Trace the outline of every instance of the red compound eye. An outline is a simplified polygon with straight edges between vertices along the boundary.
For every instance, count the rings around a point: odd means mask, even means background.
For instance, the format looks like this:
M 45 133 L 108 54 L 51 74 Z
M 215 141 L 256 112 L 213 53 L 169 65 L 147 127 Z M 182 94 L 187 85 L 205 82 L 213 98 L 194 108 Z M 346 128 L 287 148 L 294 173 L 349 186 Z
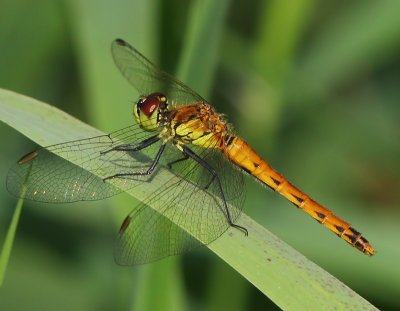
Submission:
M 142 101 L 138 106 L 139 110 L 148 117 L 151 116 L 154 111 L 157 110 L 158 107 L 160 102 L 158 98 L 156 97 L 148 97 Z
M 141 100 L 138 104 L 138 110 L 144 114 L 148 117 L 152 115 L 154 111 L 158 110 L 161 104 L 165 106 L 165 97 L 163 94 L 157 93 L 153 93 L 146 97 Z

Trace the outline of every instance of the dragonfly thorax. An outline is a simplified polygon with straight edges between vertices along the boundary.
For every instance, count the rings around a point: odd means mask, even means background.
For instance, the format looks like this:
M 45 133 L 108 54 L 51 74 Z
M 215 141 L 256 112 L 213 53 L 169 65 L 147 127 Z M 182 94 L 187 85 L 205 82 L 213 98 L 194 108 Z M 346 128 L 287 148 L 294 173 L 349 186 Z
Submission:
M 223 137 L 228 133 L 228 126 L 222 115 L 218 114 L 211 106 L 206 103 L 201 102 L 194 104 L 180 107 L 172 110 L 168 119 L 169 134 L 176 140 L 184 144 L 190 143 L 205 148 L 220 148 L 223 143 Z
M 140 127 L 147 131 L 153 131 L 157 129 L 160 125 L 164 115 L 167 110 L 167 100 L 166 96 L 161 93 L 153 93 L 147 96 L 141 96 L 134 106 L 134 116 L 136 121 Z

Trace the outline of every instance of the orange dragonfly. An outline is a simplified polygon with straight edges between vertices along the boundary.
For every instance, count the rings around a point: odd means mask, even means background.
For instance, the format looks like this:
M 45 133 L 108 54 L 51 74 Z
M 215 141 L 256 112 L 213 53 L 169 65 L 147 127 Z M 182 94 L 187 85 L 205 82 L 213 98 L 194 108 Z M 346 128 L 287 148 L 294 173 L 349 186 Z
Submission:
M 365 238 L 348 223 L 337 216 L 290 183 L 257 154 L 245 141 L 234 134 L 231 125 L 205 100 L 187 86 L 159 69 L 134 48 L 120 38 L 112 42 L 112 55 L 117 66 L 123 75 L 142 95 L 134 105 L 135 124 L 107 135 L 58 144 L 36 150 L 24 156 L 10 169 L 7 180 L 8 191 L 15 196 L 42 202 L 60 203 L 103 199 L 153 181 L 153 177 L 166 170 L 170 173 L 169 178 L 161 183 L 158 189 L 132 211 L 126 218 L 120 228 L 115 250 L 116 261 L 123 265 L 147 263 L 171 255 L 175 255 L 213 241 L 223 234 L 229 227 L 234 227 L 248 235 L 247 229 L 235 223 L 240 214 L 244 201 L 243 172 L 250 174 L 262 183 L 283 196 L 351 245 L 370 257 L 376 251 Z M 150 208 L 156 201 L 161 206 L 158 212 Z

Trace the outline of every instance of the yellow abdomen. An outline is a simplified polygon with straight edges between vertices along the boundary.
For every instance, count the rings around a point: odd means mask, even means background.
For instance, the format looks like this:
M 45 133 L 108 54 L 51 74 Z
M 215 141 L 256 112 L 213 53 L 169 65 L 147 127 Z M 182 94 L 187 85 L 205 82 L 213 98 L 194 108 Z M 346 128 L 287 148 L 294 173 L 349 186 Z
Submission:
M 280 194 L 307 213 L 341 238 L 367 255 L 372 256 L 376 251 L 363 236 L 348 223 L 343 220 L 324 207 L 287 181 L 282 175 L 277 172 L 265 161 L 243 140 L 238 137 L 231 136 L 226 142 L 225 147 L 221 150 L 228 158 L 232 162 L 236 165 L 255 177 L 264 184 Z

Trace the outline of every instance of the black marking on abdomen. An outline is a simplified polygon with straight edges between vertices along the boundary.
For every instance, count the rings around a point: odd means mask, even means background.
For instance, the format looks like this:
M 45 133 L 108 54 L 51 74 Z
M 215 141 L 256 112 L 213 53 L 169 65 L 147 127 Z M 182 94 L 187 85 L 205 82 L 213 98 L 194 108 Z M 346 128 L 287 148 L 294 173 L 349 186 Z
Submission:
M 291 194 L 300 204 L 304 202 L 305 201 L 301 198 L 291 193 Z
M 324 214 L 319 212 L 315 212 L 318 217 L 322 220 L 324 220 L 327 216 Z
M 343 233 L 345 230 L 343 227 L 335 225 L 335 228 L 341 233 Z
M 352 234 L 346 234 L 347 238 L 348 236 L 349 238 L 352 242 L 352 243 L 356 243 L 361 236 L 361 233 L 354 229 L 354 228 L 351 227 L 348 229 L 352 231 Z
M 280 181 L 271 176 L 270 175 L 271 180 L 275 183 L 276 186 L 278 186 L 282 183 Z
M 360 242 L 359 243 L 358 239 L 354 245 L 357 249 L 365 250 L 364 249 L 365 247 L 364 243 Z
M 350 228 L 348 229 L 352 231 L 354 235 L 361 235 L 361 233 L 356 230 L 352 227 L 348 227 Z

